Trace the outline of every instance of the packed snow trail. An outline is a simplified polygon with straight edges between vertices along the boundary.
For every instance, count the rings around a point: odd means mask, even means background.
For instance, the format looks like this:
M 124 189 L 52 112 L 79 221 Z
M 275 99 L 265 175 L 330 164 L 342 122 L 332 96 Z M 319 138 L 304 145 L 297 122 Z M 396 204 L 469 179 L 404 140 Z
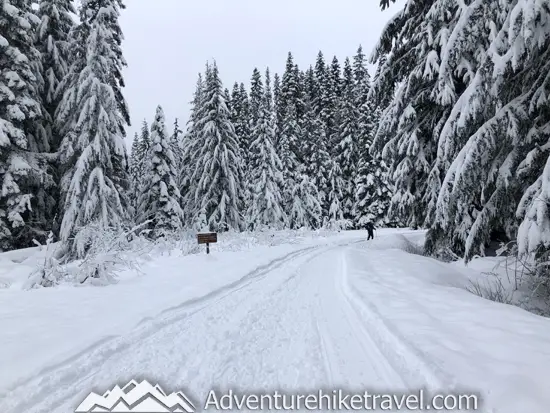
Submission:
M 4 413 L 71 413 L 91 390 L 102 393 L 118 384 L 122 386 L 131 380 L 147 379 L 169 391 L 182 390 L 198 403 L 199 410 L 210 389 L 252 392 L 280 390 L 294 393 L 322 389 L 370 390 L 383 393 L 413 391 L 422 388 L 434 391 L 492 391 L 491 407 L 480 410 L 486 413 L 519 413 L 524 409 L 533 413 L 543 413 L 549 402 L 541 382 L 527 381 L 529 372 L 503 362 L 503 382 L 491 381 L 491 388 L 482 384 L 488 369 L 470 356 L 480 352 L 498 348 L 499 344 L 484 342 L 471 344 L 470 351 L 463 340 L 472 340 L 476 324 L 471 316 L 472 329 L 463 323 L 458 330 L 448 323 L 460 317 L 461 306 L 452 294 L 459 294 L 468 309 L 478 316 L 491 309 L 500 310 L 503 306 L 480 299 L 446 284 L 445 289 L 426 291 L 423 297 L 417 297 L 417 288 L 430 286 L 406 274 L 424 270 L 433 273 L 441 264 L 415 269 L 414 256 L 398 251 L 369 251 L 364 244 L 348 243 L 330 246 L 315 246 L 297 251 L 249 274 L 242 280 L 195 301 L 186 303 L 136 327 L 131 333 L 99 343 L 79 355 L 16 386 L 0 399 L 0 411 Z M 516 396 L 505 383 L 511 378 L 510 371 L 515 374 Z M 541 370 L 548 367 L 547 354 L 537 354 Z M 499 333 L 481 321 L 487 335 Z M 468 362 L 472 365 L 465 371 L 459 363 Z M 514 315 L 511 309 L 510 320 L 514 323 Z M 515 309 L 522 318 L 525 312 Z
M 91 389 L 105 390 L 115 383 L 124 383 L 134 379 L 144 378 L 168 388 L 184 388 L 198 400 L 203 400 L 212 387 L 240 390 L 306 389 L 354 387 L 361 388 L 383 387 L 399 390 L 407 387 L 401 371 L 395 369 L 372 341 L 343 293 L 343 247 L 316 247 L 298 253 L 278 267 L 269 268 L 262 276 L 251 277 L 248 281 L 227 289 L 223 292 L 167 314 L 163 319 L 147 322 L 131 334 L 102 344 L 13 390 L 0 405 L 0 410 L 5 413 L 71 412 Z

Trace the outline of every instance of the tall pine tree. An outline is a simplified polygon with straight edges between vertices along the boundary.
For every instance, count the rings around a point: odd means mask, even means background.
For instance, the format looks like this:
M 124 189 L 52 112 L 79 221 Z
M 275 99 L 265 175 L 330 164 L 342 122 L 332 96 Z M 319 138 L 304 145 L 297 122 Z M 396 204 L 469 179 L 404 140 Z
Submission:
M 74 234 L 82 227 L 94 221 L 104 228 L 110 227 L 119 228 L 127 223 L 128 200 L 126 196 L 128 181 L 127 153 L 121 131 L 125 124 L 125 117 L 112 85 L 113 74 L 118 66 L 117 31 L 112 31 L 119 16 L 118 2 L 114 1 L 105 1 L 99 6 L 88 1 L 82 3 L 81 13 L 85 18 L 85 24 L 89 25 L 89 34 L 86 40 L 86 54 L 85 65 L 76 82 L 70 86 L 74 91 L 66 93 L 65 97 L 76 97 L 75 117 L 72 131 L 66 135 L 62 144 L 62 160 L 65 164 L 68 185 L 64 190 L 65 195 L 64 214 L 61 229 L 61 239 L 67 247 L 71 247 Z
M 284 185 L 282 170 L 282 164 L 274 148 L 275 130 L 275 114 L 273 110 L 269 68 L 266 72 L 264 95 L 259 108 L 258 118 L 252 135 L 254 139 L 251 145 L 251 166 L 252 198 L 248 213 L 248 220 L 252 229 L 263 229 L 267 228 L 282 229 L 286 226 L 287 218 L 283 208 L 282 189 Z
M 199 111 L 199 117 L 195 125 L 197 129 L 197 140 L 193 145 L 191 163 L 192 171 L 191 180 L 194 184 L 193 208 L 195 219 L 204 215 L 211 230 L 222 231 L 231 229 L 240 230 L 243 224 L 241 210 L 242 175 L 240 154 L 237 138 L 225 100 L 221 81 L 216 63 L 207 69 L 204 94 Z
M 357 107 L 356 90 L 353 70 L 349 59 L 346 59 L 344 65 L 343 88 L 339 110 L 339 116 L 340 120 L 339 129 L 339 142 L 335 149 L 335 160 L 339 167 L 339 171 L 334 167 L 332 176 L 333 182 L 343 182 L 340 203 L 343 217 L 348 220 L 353 220 L 356 189 L 355 185 L 360 152 L 359 145 L 362 140 L 361 138 L 359 125 L 361 109 Z M 338 172 L 342 173 L 340 177 L 335 176 Z
M 59 145 L 61 137 L 55 127 L 55 121 L 56 111 L 64 91 L 60 86 L 61 82 L 68 73 L 70 65 L 69 61 L 70 53 L 70 36 L 75 24 L 72 15 L 76 13 L 72 0 L 40 0 L 38 14 L 41 20 L 37 32 L 36 45 L 41 54 L 41 68 L 44 85 L 41 95 L 41 99 L 44 109 L 43 123 L 42 124 L 45 141 L 42 145 L 48 149 L 55 149 Z
M 47 190 L 54 184 L 49 168 L 49 157 L 38 152 L 47 150 L 47 144 L 37 133 L 37 124 L 41 124 L 43 116 L 40 99 L 41 79 L 37 64 L 40 60 L 40 54 L 33 44 L 34 29 L 38 18 L 33 14 L 30 1 L 4 0 L 0 8 L 0 183 L 0 250 L 30 246 L 34 238 L 43 241 L 47 238 L 47 212 L 48 206 Z
M 138 204 L 138 223 L 142 224 L 151 221 L 146 227 L 152 230 L 151 234 L 156 238 L 172 234 L 182 228 L 182 221 L 183 215 L 180 204 L 180 194 L 177 184 L 177 168 L 176 159 L 172 149 L 173 145 L 165 123 L 165 115 L 160 105 L 156 111 L 155 118 L 151 126 L 151 145 L 147 153 L 143 179 L 140 186 L 140 194 Z

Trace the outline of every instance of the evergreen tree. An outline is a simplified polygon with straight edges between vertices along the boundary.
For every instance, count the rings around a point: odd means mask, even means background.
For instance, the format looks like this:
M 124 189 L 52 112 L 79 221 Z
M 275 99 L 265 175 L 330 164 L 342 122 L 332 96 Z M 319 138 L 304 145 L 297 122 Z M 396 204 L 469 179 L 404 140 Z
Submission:
M 326 146 L 325 128 L 323 123 L 320 118 L 316 115 L 312 104 L 308 104 L 308 109 L 303 121 L 303 126 L 300 130 L 301 134 L 300 141 L 303 144 L 301 153 L 304 157 L 303 166 L 299 169 L 308 177 L 308 181 L 316 187 L 318 201 L 321 208 L 321 212 L 320 221 L 328 216 L 330 204 L 328 200 L 329 186 L 329 170 L 331 167 L 331 159 Z
M 339 200 L 339 205 L 342 210 L 342 216 L 348 220 L 352 220 L 353 216 L 356 190 L 355 185 L 358 170 L 359 154 L 365 156 L 365 150 L 361 151 L 359 147 L 360 142 L 364 142 L 359 125 L 361 110 L 357 105 L 355 77 L 349 59 L 346 59 L 344 65 L 344 72 L 342 98 L 340 103 L 339 112 L 340 123 L 339 128 L 339 142 L 335 149 L 335 159 L 340 169 L 332 168 L 333 182 L 342 183 L 341 197 Z M 338 172 L 342 173 L 340 177 L 335 176 Z M 358 70 L 362 70 L 361 66 Z
M 123 137 L 126 137 L 125 125 L 131 126 L 129 110 L 122 91 L 125 85 L 122 71 L 127 65 L 122 50 L 122 42 L 124 38 L 119 22 L 119 18 L 120 10 L 126 9 L 123 0 L 81 0 L 81 8 L 80 19 L 83 24 L 89 26 L 96 20 L 98 15 L 103 8 L 113 8 L 115 12 L 105 16 L 105 28 L 110 31 L 110 45 L 111 55 L 109 59 L 110 71 L 109 85 L 111 86 L 117 103 L 117 112 L 121 119 L 118 123 L 119 129 L 118 134 Z
M 283 117 L 283 129 L 284 127 L 284 117 L 288 115 L 289 107 L 293 105 L 295 111 L 297 111 L 297 105 L 296 98 L 298 95 L 298 83 L 297 74 L 292 54 L 289 51 L 286 63 L 285 70 L 283 74 L 281 85 L 280 102 L 281 107 L 284 108 Z M 296 119 L 298 119 L 298 113 L 296 113 Z
M 47 144 L 37 133 L 37 123 L 41 123 L 43 115 L 40 102 L 40 91 L 42 84 L 38 67 L 40 54 L 33 44 L 35 22 L 39 19 L 33 13 L 30 2 L 15 0 L 4 0 L 0 9 L 0 198 L 0 250 L 31 246 L 33 238 L 45 242 L 48 232 L 48 211 L 51 207 L 47 194 L 53 183 L 47 155 L 39 152 L 48 149 Z
M 226 102 L 226 105 L 230 113 L 232 112 L 232 104 L 231 95 L 229 91 L 229 89 L 225 88 L 224 91 L 224 98 Z
M 491 2 L 459 6 L 454 31 L 459 39 L 444 45 L 434 96 L 439 106 L 453 105 L 439 136 L 437 157 L 430 176 L 432 186 L 440 182 L 440 189 L 436 200 L 434 191 L 429 199 L 433 220 L 427 239 L 428 251 L 437 253 L 448 248 L 461 255 L 468 261 L 477 254 L 484 255 L 488 242 L 517 240 L 520 252 L 535 253 L 534 257 L 544 262 L 548 245 L 544 209 L 546 169 L 549 121 L 548 100 L 550 29 L 542 21 L 548 18 L 548 11 L 535 2 Z M 459 81 L 452 75 L 463 67 L 466 59 L 469 69 Z M 445 12 L 442 3 L 433 7 L 439 16 Z M 455 49 L 464 54 L 465 59 L 458 59 L 453 55 Z M 470 42 L 460 42 L 461 38 L 470 38 Z
M 546 23 L 548 11 L 537 2 L 478 2 L 454 3 L 442 0 L 433 0 L 419 4 L 408 1 L 403 12 L 387 25 L 373 57 L 381 68 L 371 94 L 380 100 L 398 82 L 399 87 L 384 111 L 375 143 L 382 148 L 397 180 L 393 206 L 400 204 L 399 212 L 409 223 L 429 227 L 426 245 L 427 253 L 446 254 L 449 250 L 469 260 L 477 254 L 484 255 L 488 242 L 499 239 L 506 241 L 517 237 L 519 250 L 545 260 L 539 253 L 548 249 L 544 201 L 548 134 L 547 86 L 550 29 Z M 431 33 L 424 37 L 418 33 Z M 434 42 L 430 39 L 446 39 Z
M 391 198 L 391 188 L 387 181 L 387 170 L 384 163 L 381 159 L 374 159 L 368 156 L 363 156 L 359 161 L 355 184 L 356 190 L 355 196 L 354 213 L 355 225 L 359 228 L 364 228 L 369 221 L 376 226 L 383 226 L 389 222 L 388 215 L 388 208 Z M 373 165 L 377 166 L 374 169 Z
M 290 216 L 293 203 L 293 199 L 294 185 L 301 181 L 300 176 L 303 163 L 300 151 L 300 138 L 302 135 L 298 113 L 296 97 L 298 96 L 298 83 L 297 74 L 291 53 L 289 53 L 287 59 L 286 68 L 282 78 L 280 98 L 280 103 L 284 109 L 282 127 L 279 138 L 278 153 L 281 158 L 283 177 L 286 184 L 283 193 L 283 202 L 285 206 L 285 212 Z
M 283 121 L 283 129 L 280 136 L 278 152 L 282 165 L 282 171 L 285 184 L 283 192 L 283 203 L 285 207 L 285 212 L 289 214 L 292 207 L 293 187 L 297 181 L 300 165 L 297 157 L 296 150 L 301 132 L 298 124 L 298 120 L 294 104 L 287 106 L 285 115 Z
M 191 112 L 187 125 L 187 129 L 182 141 L 182 161 L 178 179 L 179 187 L 182 198 L 183 217 L 185 225 L 195 225 L 194 220 L 198 219 L 195 209 L 196 205 L 195 199 L 196 183 L 192 179 L 194 160 L 195 162 L 200 143 L 198 123 L 202 116 L 202 112 L 205 86 L 202 74 L 199 73 L 193 98 Z
M 250 120 L 251 116 L 250 111 L 250 102 L 249 95 L 243 82 L 239 86 L 240 97 L 241 107 L 241 112 L 240 121 L 242 125 L 242 136 L 244 137 L 242 143 L 242 150 L 248 148 L 248 144 L 250 135 Z
M 427 218 L 428 206 L 425 196 L 432 187 L 428 180 L 437 150 L 437 137 L 448 114 L 447 109 L 437 104 L 430 92 L 435 85 L 436 59 L 440 46 L 431 43 L 428 36 L 421 36 L 417 34 L 440 29 L 449 30 L 448 19 L 453 14 L 450 10 L 447 17 L 437 16 L 434 20 L 426 18 L 428 11 L 435 1 L 430 0 L 417 7 L 407 9 L 399 19 L 388 25 L 374 54 L 376 60 L 382 55 L 387 56 L 386 69 L 372 86 L 369 97 L 380 103 L 380 96 L 385 94 L 397 81 L 402 83 L 390 105 L 383 113 L 371 150 L 376 153 L 383 153 L 383 159 L 390 165 L 390 173 L 394 177 L 396 191 L 393 195 L 390 212 L 392 218 L 414 228 L 423 226 Z M 389 42 L 396 35 L 396 50 L 392 51 Z M 408 54 L 411 50 L 418 50 L 418 54 L 410 53 L 410 59 L 400 59 L 404 54 Z M 400 42 L 402 38 L 407 38 L 406 44 Z
M 143 179 L 140 186 L 140 195 L 138 203 L 138 223 L 151 222 L 145 227 L 151 229 L 153 237 L 162 237 L 181 229 L 183 214 L 180 205 L 180 194 L 177 184 L 177 176 L 176 159 L 172 150 L 172 143 L 165 124 L 165 115 L 160 105 L 156 111 L 155 119 L 151 127 L 151 145 L 147 154 Z
M 183 132 L 180 128 L 178 118 L 176 118 L 174 122 L 174 126 L 172 135 L 170 137 L 170 145 L 175 161 L 175 166 L 177 173 L 176 182 L 179 182 L 179 177 L 182 165 L 183 159 L 183 147 L 182 136 Z
M 331 158 L 329 162 L 330 167 L 328 171 L 328 188 L 326 198 L 326 202 L 328 205 L 328 213 L 325 219 L 325 226 L 329 228 L 339 229 L 342 228 L 347 228 L 351 226 L 351 221 L 344 216 L 344 206 L 341 201 L 344 197 L 344 191 L 346 188 L 346 183 L 342 177 L 343 173 L 337 161 Z
M 65 193 L 64 213 L 61 229 L 61 238 L 67 247 L 71 247 L 74 234 L 82 227 L 94 221 L 103 227 L 121 227 L 126 224 L 128 203 L 126 192 L 128 187 L 127 156 L 123 138 L 119 131 L 124 128 L 124 117 L 120 110 L 120 103 L 112 86 L 114 62 L 118 59 L 116 44 L 116 33 L 112 31 L 114 23 L 119 18 L 119 8 L 116 2 L 109 2 L 98 8 L 94 18 L 86 21 L 90 28 L 86 43 L 86 65 L 80 73 L 77 81 L 70 86 L 76 90 L 66 93 L 64 97 L 71 96 L 76 97 L 75 113 L 79 115 L 73 126 L 73 131 L 65 136 L 61 146 L 62 157 L 67 173 Z M 81 14 L 88 18 L 97 5 L 89 9 L 90 2 L 83 2 Z
M 260 114 L 260 108 L 262 104 L 264 97 L 264 90 L 260 72 L 256 67 L 252 73 L 250 95 L 249 103 L 250 125 L 252 129 L 254 129 L 258 121 Z M 252 140 L 256 140 L 253 137 Z
M 41 54 L 41 71 L 44 83 L 41 95 L 41 102 L 43 106 L 42 129 L 43 141 L 41 145 L 46 151 L 57 148 L 61 139 L 56 130 L 54 121 L 60 98 L 64 92 L 59 86 L 64 77 L 68 74 L 69 67 L 70 35 L 75 25 L 74 21 L 71 15 L 76 13 L 71 0 L 41 0 L 39 4 L 38 15 L 41 21 L 37 31 L 36 46 Z
M 387 59 L 386 55 L 380 55 L 373 82 L 384 86 L 380 87 L 379 91 L 376 95 L 376 102 L 377 106 L 383 109 L 387 108 L 390 104 L 395 92 L 396 84 L 395 82 L 388 81 L 388 74 L 387 70 L 390 70 L 386 65 Z M 383 82 L 379 79 L 381 79 L 381 78 L 385 78 L 387 80 Z
M 274 76 L 273 89 L 274 110 L 275 114 L 275 134 L 274 145 L 277 151 L 278 150 L 281 131 L 283 130 L 283 121 L 285 110 L 285 108 L 281 100 L 281 83 L 279 75 L 276 72 Z
M 319 228 L 321 221 L 321 215 L 322 213 L 321 206 L 318 200 L 318 193 L 316 188 L 305 173 L 301 173 L 298 177 L 291 190 L 291 198 L 290 221 L 292 229 L 314 229 Z
M 221 82 L 216 63 L 211 67 L 207 69 L 204 97 L 199 112 L 200 117 L 195 126 L 197 130 L 197 140 L 193 145 L 191 162 L 192 172 L 191 179 L 194 183 L 194 211 L 197 218 L 201 212 L 205 213 L 208 224 L 212 230 L 221 231 L 232 229 L 238 230 L 242 228 L 242 223 L 240 199 L 242 188 L 242 177 L 240 153 L 234 127 L 230 119 L 230 114 L 226 105 Z
M 267 69 L 265 79 L 265 91 L 259 110 L 259 117 L 252 135 L 254 139 L 251 145 L 252 201 L 247 215 L 252 229 L 261 229 L 266 228 L 283 229 L 286 224 L 286 215 L 283 208 L 282 190 L 284 186 L 282 170 L 282 164 L 275 150 L 273 142 L 275 135 L 275 115 L 273 109 L 269 69 Z
M 140 143 L 140 139 L 138 133 L 136 132 L 132 143 L 130 155 L 130 174 L 132 181 L 132 187 L 135 188 L 135 183 L 140 180 L 141 163 L 138 157 L 139 155 Z
M 141 133 L 137 153 L 137 159 L 140 164 L 144 163 L 146 159 L 146 155 L 151 145 L 151 142 L 149 126 L 145 118 L 142 123 Z
M 306 80 L 305 73 L 299 69 L 298 65 L 296 63 L 294 66 L 294 76 L 295 86 L 293 100 L 294 104 L 296 108 L 297 116 L 300 125 L 307 111 L 306 92 L 306 85 L 305 87 Z
M 335 157 L 336 153 L 335 150 L 339 142 L 339 131 L 340 119 L 339 117 L 340 99 L 342 92 L 342 87 L 341 70 L 339 62 L 336 56 L 334 56 L 330 68 L 328 75 L 328 90 L 327 92 L 328 96 L 327 100 L 328 108 L 328 117 L 326 120 L 328 145 L 331 150 L 331 155 Z
M 143 120 L 140 136 L 136 133 L 132 145 L 130 163 L 130 171 L 132 191 L 134 202 L 134 207 L 139 191 L 140 185 L 144 178 L 144 176 L 147 158 L 147 154 L 151 145 L 150 134 L 149 127 L 146 120 Z
M 231 98 L 232 103 L 231 108 L 231 120 L 235 128 L 235 132 L 237 136 L 239 144 L 239 148 L 244 152 L 248 146 L 247 143 L 249 139 L 249 124 L 248 126 L 249 119 L 247 111 L 247 104 L 248 96 L 246 90 L 237 83 L 235 83 L 233 87 Z
M 261 107 L 264 103 L 265 97 L 264 88 L 259 70 L 255 68 L 252 75 L 251 82 L 251 87 L 249 99 L 247 116 L 246 120 L 248 125 L 249 134 L 246 138 L 245 145 L 242 149 L 241 153 L 243 161 L 243 177 L 244 181 L 243 190 L 243 198 L 244 210 L 250 210 L 252 199 L 253 185 L 252 176 L 254 172 L 252 168 L 253 163 L 252 159 L 253 155 L 250 150 L 252 142 L 257 141 L 259 137 L 257 133 L 266 133 L 263 129 L 259 127 Z
M 87 63 L 87 54 L 86 45 L 90 33 L 91 27 L 87 20 L 83 18 L 84 8 L 80 7 L 81 20 L 80 24 L 73 26 L 69 36 L 69 60 L 70 64 L 65 75 L 61 80 L 56 90 L 56 97 L 60 100 L 54 115 L 54 129 L 59 135 L 61 141 L 69 135 L 74 133 L 74 127 L 78 119 L 78 117 L 74 110 L 78 103 L 79 96 L 77 95 L 79 78 Z M 61 164 L 60 169 L 61 173 L 66 173 L 65 165 Z M 62 183 L 61 190 L 68 185 Z M 62 201 L 59 209 L 63 209 L 63 203 Z M 64 197 L 62 196 L 61 202 Z
M 329 79 L 323 53 L 319 51 L 316 61 L 314 72 L 317 87 L 316 88 L 317 90 L 314 96 L 314 102 L 315 112 L 326 125 L 328 122 L 330 114 L 329 112 L 330 108 L 329 99 Z

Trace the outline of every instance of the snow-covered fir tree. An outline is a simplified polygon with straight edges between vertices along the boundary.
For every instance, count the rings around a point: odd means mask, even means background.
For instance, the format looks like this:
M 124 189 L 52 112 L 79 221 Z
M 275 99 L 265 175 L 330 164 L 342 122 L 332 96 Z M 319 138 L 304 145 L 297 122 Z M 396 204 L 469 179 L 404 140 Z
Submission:
M 279 140 L 280 134 L 283 128 L 283 120 L 285 108 L 281 100 L 281 82 L 280 77 L 276 72 L 274 76 L 273 87 L 273 97 L 275 117 L 275 137 L 274 144 L 276 151 L 279 144 Z
M 314 100 L 314 105 L 316 113 L 319 116 L 326 126 L 329 122 L 330 116 L 330 99 L 329 101 L 330 94 L 329 90 L 330 84 L 326 64 L 323 53 L 319 51 L 315 64 L 314 71 L 316 82 L 316 87 L 317 91 L 313 94 Z
M 334 56 L 327 74 L 328 78 L 326 94 L 326 104 L 328 104 L 328 117 L 326 120 L 328 145 L 331 150 L 331 155 L 335 157 L 335 150 L 339 142 L 339 128 L 340 122 L 339 111 L 342 92 L 342 86 L 341 69 L 340 64 L 336 56 Z
M 339 109 L 339 141 L 334 151 L 335 155 L 334 158 L 338 166 L 342 176 L 338 179 L 335 175 L 338 171 L 334 168 L 333 179 L 337 183 L 341 179 L 343 186 L 340 199 L 339 204 L 342 209 L 342 214 L 348 221 L 353 219 L 356 189 L 355 186 L 359 157 L 365 151 L 360 151 L 359 146 L 364 139 L 361 139 L 361 130 L 359 126 L 361 111 L 357 104 L 356 94 L 358 92 L 352 67 L 349 59 L 345 59 L 341 99 Z
M 253 187 L 255 184 L 252 180 L 253 169 L 252 162 L 251 143 L 258 140 L 258 133 L 264 133 L 264 130 L 258 126 L 260 119 L 260 114 L 265 97 L 264 87 L 259 69 L 255 68 L 252 75 L 251 80 L 250 94 L 248 101 L 248 112 L 245 114 L 248 126 L 248 135 L 244 140 L 245 146 L 241 148 L 241 155 L 243 162 L 242 170 L 243 176 L 243 207 L 245 211 L 251 207 Z
M 250 136 L 250 124 L 248 94 L 243 84 L 234 83 L 231 98 L 232 103 L 231 108 L 231 120 L 235 128 L 235 132 L 239 142 L 239 147 L 245 156 L 246 154 Z
M 383 226 L 389 222 L 388 209 L 392 193 L 391 186 L 388 182 L 387 168 L 382 159 L 374 158 L 369 152 L 367 146 L 367 150 L 363 151 L 358 163 L 355 184 L 355 202 L 353 212 L 356 227 L 360 228 L 364 228 L 369 221 L 376 226 Z
M 179 177 L 179 171 L 181 171 L 183 159 L 183 132 L 180 127 L 178 118 L 176 118 L 174 122 L 172 134 L 170 136 L 170 145 L 175 161 L 175 167 L 177 172 Z M 179 182 L 179 178 L 176 178 L 176 182 Z
M 251 144 L 250 150 L 251 162 L 251 181 L 252 185 L 251 192 L 252 198 L 247 214 L 251 229 L 284 229 L 287 224 L 287 218 L 283 206 L 282 189 L 284 185 L 281 161 L 275 150 L 274 143 L 276 127 L 275 122 L 275 114 L 273 110 L 270 74 L 268 69 L 265 76 L 265 86 L 264 95 L 259 108 L 258 117 L 252 135 L 254 139 Z
M 458 39 L 467 38 L 472 40 L 465 45 L 457 39 L 444 47 L 439 71 L 437 88 L 434 92 L 440 104 L 454 104 L 440 135 L 437 161 L 434 167 L 443 178 L 435 209 L 435 224 L 429 234 L 428 245 L 437 251 L 449 246 L 469 260 L 476 254 L 483 255 L 490 241 L 503 241 L 517 239 L 520 252 L 533 253 L 543 260 L 549 248 L 547 226 L 548 218 L 544 211 L 546 167 L 550 117 L 548 110 L 550 30 L 543 21 L 548 19 L 548 7 L 537 1 L 491 3 L 495 4 L 461 5 L 457 13 L 460 17 L 454 30 Z M 467 84 L 466 88 L 454 79 L 453 72 L 464 66 L 454 55 L 454 49 L 467 54 L 469 67 L 463 78 Z M 437 11 L 443 13 L 442 4 Z
M 398 88 L 382 118 L 377 140 L 383 142 L 388 160 L 396 177 L 397 198 L 402 204 L 401 213 L 409 223 L 429 227 L 426 245 L 427 252 L 436 254 L 463 255 L 467 261 L 477 254 L 483 255 L 491 241 L 517 240 L 519 251 L 542 259 L 550 247 L 545 202 L 546 163 L 548 158 L 548 61 L 549 45 L 548 8 L 538 1 L 501 1 L 453 3 L 443 0 L 431 0 L 418 7 L 411 2 L 388 24 L 373 57 L 380 68 L 373 92 L 378 100 L 397 84 Z
M 331 158 L 326 146 L 327 141 L 325 133 L 326 129 L 321 119 L 316 114 L 312 103 L 308 100 L 307 111 L 302 122 L 299 139 L 301 149 L 300 152 L 304 162 L 299 167 L 300 172 L 306 174 L 310 182 L 317 189 L 317 197 L 322 210 L 321 222 L 328 217 L 330 205 L 328 198 L 329 188 L 329 179 L 328 175 L 331 168 Z
M 285 73 L 282 80 L 280 101 L 284 108 L 282 127 L 279 138 L 278 153 L 282 163 L 282 167 L 283 177 L 286 184 L 284 189 L 283 200 L 285 211 L 289 216 L 292 206 L 293 187 L 299 177 L 302 161 L 300 158 L 299 144 L 299 140 L 301 133 L 295 98 L 297 94 L 298 82 L 294 68 L 293 57 L 289 52 Z
M 153 237 L 158 238 L 171 234 L 182 228 L 183 213 L 180 206 L 181 198 L 177 182 L 177 163 L 172 147 L 171 137 L 165 123 L 165 114 L 159 105 L 152 125 L 150 137 L 151 144 L 147 154 L 143 174 L 143 178 L 140 184 L 140 191 L 137 210 L 138 224 L 143 224 L 150 221 L 144 228 L 150 229 Z
M 138 184 L 142 179 L 144 166 L 146 159 L 146 155 L 151 144 L 149 126 L 145 118 L 142 123 L 141 132 L 138 136 L 137 132 L 132 144 L 130 162 L 130 173 L 132 180 L 132 184 L 134 188 L 138 188 Z
M 367 68 L 364 54 L 361 45 L 353 58 L 354 108 L 347 108 L 351 111 L 355 110 L 356 122 L 356 136 L 354 143 L 356 150 L 356 162 L 353 187 L 353 198 L 354 202 L 352 212 L 353 219 L 356 227 L 362 228 L 370 221 L 376 225 L 383 225 L 389 221 L 389 209 L 392 194 L 389 171 L 382 158 L 381 150 L 372 146 L 374 137 L 378 127 L 380 116 L 379 111 L 370 95 L 371 86 L 370 75 Z M 349 69 L 346 69 L 344 85 L 348 85 L 350 81 Z
M 34 32 L 39 20 L 31 8 L 31 1 L 4 0 L 0 7 L 0 190 L 0 250 L 31 246 L 33 238 L 45 242 L 50 224 L 48 220 L 51 207 L 47 191 L 54 185 L 49 165 L 50 158 L 43 151 L 48 150 L 48 144 L 40 134 L 37 125 L 41 125 L 43 115 L 40 94 L 43 85 L 39 69 L 40 55 L 33 42 Z
M 428 26 L 435 22 L 440 27 L 445 25 L 446 18 L 439 22 L 428 21 L 425 16 L 434 1 L 427 1 L 420 7 L 407 7 L 387 25 L 373 55 L 377 61 L 381 55 L 386 55 L 387 59 L 384 70 L 372 86 L 370 98 L 379 100 L 382 95 L 397 83 L 401 83 L 395 97 L 388 108 L 383 112 L 372 150 L 382 154 L 384 160 L 389 163 L 397 192 L 393 196 L 390 211 L 392 218 L 399 220 L 414 228 L 423 226 L 427 216 L 428 207 L 425 196 L 432 187 L 428 183 L 429 174 L 436 155 L 437 148 L 435 143 L 446 118 L 446 109 L 438 105 L 429 92 L 435 85 L 436 79 L 431 75 L 437 66 L 433 56 L 437 54 L 438 42 L 433 42 L 431 36 L 425 35 L 433 29 Z M 415 59 L 401 59 L 402 55 L 415 48 L 421 52 L 417 55 L 410 55 Z M 395 50 L 391 50 L 393 43 L 397 44 Z M 411 69 L 413 61 L 415 66 Z
M 251 83 L 249 99 L 249 119 L 251 128 L 255 128 L 256 125 L 260 116 L 260 109 L 263 103 L 264 97 L 264 89 L 262 81 L 262 77 L 260 71 L 255 67 L 251 79 Z
M 44 83 L 41 95 L 41 102 L 44 109 L 42 119 L 43 137 L 44 141 L 42 145 L 46 150 L 54 149 L 59 145 L 60 137 L 55 128 L 55 116 L 60 99 L 64 92 L 59 86 L 64 77 L 68 74 L 69 67 L 70 35 L 75 25 L 72 15 L 76 13 L 72 0 L 41 0 L 39 4 L 38 15 L 41 21 L 37 31 L 35 43 L 37 48 L 41 54 L 41 71 Z
M 195 218 L 204 212 L 208 225 L 212 230 L 221 231 L 232 229 L 237 230 L 242 229 L 243 223 L 241 212 L 242 175 L 240 154 L 237 138 L 225 100 L 217 65 L 215 63 L 207 69 L 204 90 L 204 94 L 199 111 L 199 116 L 195 125 L 197 136 L 192 148 L 192 156 L 189 161 L 192 173 L 190 178 L 193 184 L 192 208 Z
M 198 122 L 202 114 L 205 83 L 202 74 L 199 73 L 194 94 L 191 104 L 191 112 L 187 124 L 187 129 L 182 140 L 182 160 L 178 178 L 178 183 L 182 200 L 181 202 L 184 215 L 184 225 L 193 225 L 194 220 L 197 219 L 197 212 L 194 210 L 195 206 L 195 197 L 196 183 L 192 179 L 194 164 L 200 144 Z
M 315 229 L 320 227 L 322 216 L 322 209 L 318 197 L 318 193 L 317 189 L 308 176 L 304 173 L 297 174 L 297 176 L 291 188 L 291 204 L 289 221 L 292 229 Z
M 122 91 L 125 85 L 122 71 L 127 64 L 122 51 L 122 44 L 124 37 L 119 21 L 118 14 L 126 7 L 123 0 L 81 0 L 81 11 L 80 16 L 81 22 L 91 24 L 96 18 L 102 8 L 108 8 L 112 7 L 116 12 L 106 16 L 105 27 L 111 32 L 110 48 L 112 52 L 109 60 L 111 73 L 109 83 L 115 95 L 115 99 L 117 103 L 117 112 L 122 120 L 118 123 L 119 129 L 119 134 L 125 138 L 126 132 L 125 125 L 131 126 L 128 104 L 125 99 Z
M 346 229 L 352 227 L 352 221 L 344 216 L 344 206 L 342 203 L 344 192 L 346 188 L 346 183 L 343 178 L 343 174 L 340 165 L 336 160 L 332 158 L 329 163 L 327 188 L 326 202 L 328 206 L 328 214 L 325 218 L 324 226 L 328 228 L 337 229 Z
M 131 148 L 130 153 L 129 170 L 132 182 L 132 185 L 134 182 L 138 182 L 140 176 L 141 164 L 138 159 L 137 155 L 140 147 L 140 138 L 138 133 L 136 132 L 133 139 Z
M 126 196 L 129 182 L 127 163 L 127 153 L 121 131 L 125 124 L 125 116 L 120 111 L 120 103 L 112 86 L 115 63 L 119 57 L 116 45 L 116 34 L 112 30 L 114 23 L 119 18 L 119 7 L 116 1 L 106 2 L 100 7 L 90 2 L 83 2 L 81 13 L 89 27 L 89 34 L 86 39 L 85 65 L 78 78 L 70 87 L 76 89 L 65 93 L 64 100 L 76 97 L 72 130 L 64 138 L 61 149 L 62 155 L 61 159 L 66 171 L 64 213 L 60 232 L 61 238 L 66 247 L 72 247 L 73 237 L 80 228 L 94 222 L 104 228 L 111 227 L 118 228 L 128 224 L 128 200 Z

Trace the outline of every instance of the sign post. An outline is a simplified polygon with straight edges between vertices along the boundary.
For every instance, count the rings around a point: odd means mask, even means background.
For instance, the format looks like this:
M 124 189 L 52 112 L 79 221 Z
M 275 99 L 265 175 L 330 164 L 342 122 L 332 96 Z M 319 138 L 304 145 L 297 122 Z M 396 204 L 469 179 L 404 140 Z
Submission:
M 198 244 L 206 244 L 206 251 L 209 255 L 210 251 L 209 247 L 210 243 L 217 243 L 217 233 L 199 233 L 198 235 L 197 233 Z

